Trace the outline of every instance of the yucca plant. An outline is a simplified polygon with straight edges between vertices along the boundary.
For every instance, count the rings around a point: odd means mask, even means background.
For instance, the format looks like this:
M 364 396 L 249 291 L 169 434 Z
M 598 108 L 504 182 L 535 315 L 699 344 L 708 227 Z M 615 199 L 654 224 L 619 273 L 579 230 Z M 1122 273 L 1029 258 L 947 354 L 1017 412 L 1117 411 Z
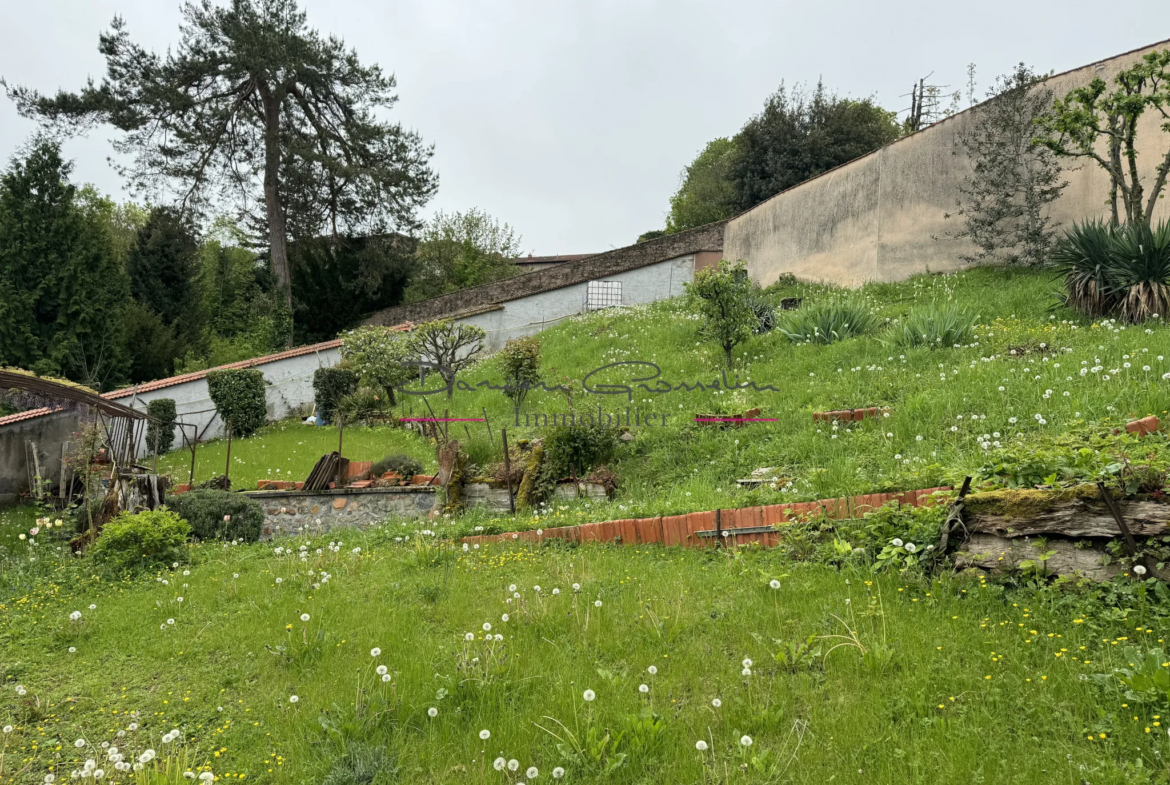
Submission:
M 1119 315 L 1122 320 L 1135 323 L 1157 316 L 1165 316 L 1170 308 L 1170 223 L 1164 222 L 1155 229 L 1144 223 L 1126 225 L 1116 232 L 1113 243 L 1111 275 L 1115 280 L 1115 294 L 1119 301 Z
M 888 344 L 904 347 L 950 348 L 967 344 L 971 341 L 978 316 L 967 309 L 951 303 L 933 303 L 925 307 L 914 310 L 905 318 L 893 325 L 887 339 Z
M 1092 317 L 1104 316 L 1112 311 L 1117 303 L 1115 283 L 1110 274 L 1114 266 L 1113 249 L 1117 231 L 1099 219 L 1076 224 L 1057 241 L 1050 255 L 1050 260 L 1064 276 L 1066 292 L 1065 303 L 1070 307 Z
M 879 319 L 867 306 L 860 302 L 849 298 L 841 298 L 824 301 L 792 312 L 782 318 L 777 329 L 793 342 L 803 343 L 826 344 L 871 332 L 879 325 Z

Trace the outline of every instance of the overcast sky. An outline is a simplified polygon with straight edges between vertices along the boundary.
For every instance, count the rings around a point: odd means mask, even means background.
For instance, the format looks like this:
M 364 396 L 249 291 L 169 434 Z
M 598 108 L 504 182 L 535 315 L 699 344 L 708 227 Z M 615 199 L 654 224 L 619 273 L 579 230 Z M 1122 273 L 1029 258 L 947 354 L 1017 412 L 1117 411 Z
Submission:
M 303 0 L 312 25 L 345 38 L 366 62 L 376 62 L 399 79 L 397 119 L 434 144 L 441 189 L 427 211 L 482 208 L 519 231 L 525 251 L 541 254 L 597 252 L 629 244 L 643 231 L 660 227 L 682 169 L 711 138 L 733 134 L 779 84 L 823 79 L 827 86 L 854 97 L 873 95 L 887 108 L 904 108 L 911 83 L 933 70 L 932 82 L 963 88 L 967 63 L 977 64 L 980 95 L 994 76 L 1023 60 L 1039 70 L 1066 70 L 1170 37 L 1170 4 L 1163 0 L 1130 0 L 1123 16 L 1097 1 L 1001 0 L 959 4 L 903 0 L 838 2 L 641 0 L 581 0 L 570 2 L 343 0 Z M 115 14 L 123 15 L 135 40 L 161 51 L 178 40 L 178 0 L 4 0 L 0 77 L 46 91 L 80 88 L 86 77 L 105 74 L 96 39 Z M 110 130 L 101 129 L 65 148 L 76 163 L 76 177 L 124 199 L 122 183 L 108 164 Z M 0 96 L 0 154 L 6 160 L 34 129 Z

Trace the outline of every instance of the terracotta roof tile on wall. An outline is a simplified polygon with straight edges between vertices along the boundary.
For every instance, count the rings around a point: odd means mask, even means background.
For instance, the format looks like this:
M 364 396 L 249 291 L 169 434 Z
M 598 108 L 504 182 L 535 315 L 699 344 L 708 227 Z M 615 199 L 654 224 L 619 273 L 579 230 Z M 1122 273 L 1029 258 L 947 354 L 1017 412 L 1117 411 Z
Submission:
M 316 352 L 338 348 L 341 344 L 340 338 L 311 345 L 299 347 L 268 355 L 219 366 L 204 370 L 153 381 L 133 387 L 113 391 L 102 394 L 105 399 L 114 400 L 173 386 L 204 378 L 211 371 L 230 369 L 246 369 Z M 45 415 L 59 410 L 47 407 L 43 407 L 0 418 L 0 426 L 7 425 Z M 390 327 L 396 331 L 409 331 L 415 327 L 411 322 L 407 321 Z
M 42 416 L 60 410 L 55 408 L 43 407 L 0 417 L 0 426 L 8 425 Z

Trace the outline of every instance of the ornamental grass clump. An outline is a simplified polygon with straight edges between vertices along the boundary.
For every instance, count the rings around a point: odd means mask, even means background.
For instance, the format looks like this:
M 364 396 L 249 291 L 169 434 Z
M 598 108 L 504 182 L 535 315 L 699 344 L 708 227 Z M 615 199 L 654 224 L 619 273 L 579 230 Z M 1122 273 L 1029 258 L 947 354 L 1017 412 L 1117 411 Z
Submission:
M 1091 317 L 1116 315 L 1124 322 L 1137 323 L 1164 315 L 1170 307 L 1170 222 L 1163 222 L 1156 227 L 1141 223 L 1112 227 L 1098 220 L 1075 224 L 1057 243 L 1049 259 L 1064 276 L 1065 304 Z
M 879 318 L 865 305 L 859 301 L 848 298 L 827 300 L 795 311 L 781 318 L 777 329 L 793 342 L 811 344 L 827 344 L 873 332 L 879 324 Z
M 254 542 L 260 538 L 265 517 L 263 509 L 256 501 L 238 493 L 213 489 L 201 489 L 168 498 L 168 505 L 189 524 L 191 536 L 202 541 L 214 540 Z
M 966 345 L 973 340 L 974 328 L 978 316 L 967 309 L 952 303 L 933 303 L 925 307 L 915 310 L 891 327 L 888 341 L 890 345 L 906 348 L 920 347 L 937 348 L 956 348 Z

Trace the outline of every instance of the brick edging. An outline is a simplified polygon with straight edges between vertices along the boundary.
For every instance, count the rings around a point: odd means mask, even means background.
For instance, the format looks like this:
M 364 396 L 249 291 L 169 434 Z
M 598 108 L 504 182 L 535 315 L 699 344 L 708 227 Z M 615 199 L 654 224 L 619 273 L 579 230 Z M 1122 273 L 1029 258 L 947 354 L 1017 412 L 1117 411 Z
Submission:
M 460 542 L 471 545 L 513 541 L 536 542 L 555 538 L 575 542 L 620 542 L 627 545 L 649 544 L 678 545 L 685 547 L 711 547 L 714 543 L 714 538 L 700 538 L 696 532 L 715 529 L 715 511 L 706 511 L 678 515 L 636 519 L 626 519 L 489 535 L 475 535 L 461 538 Z M 722 510 L 721 518 L 722 528 L 731 532 L 735 543 L 756 542 L 768 547 L 779 544 L 780 532 L 734 534 L 735 529 L 775 525 L 791 521 L 795 516 L 822 513 L 828 517 L 842 519 L 858 517 L 891 501 L 913 506 L 928 506 L 933 503 L 932 493 L 952 490 L 950 485 L 895 493 L 871 494 L 814 501 Z

